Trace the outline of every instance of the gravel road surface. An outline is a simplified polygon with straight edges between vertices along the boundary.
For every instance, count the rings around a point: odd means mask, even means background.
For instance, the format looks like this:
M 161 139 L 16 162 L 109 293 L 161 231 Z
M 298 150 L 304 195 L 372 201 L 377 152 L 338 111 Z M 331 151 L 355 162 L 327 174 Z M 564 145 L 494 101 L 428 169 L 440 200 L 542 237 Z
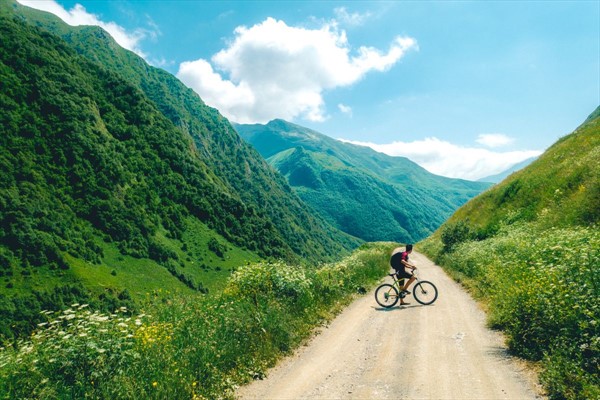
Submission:
M 354 302 L 308 343 L 268 372 L 267 377 L 240 388 L 236 393 L 241 400 L 258 399 L 453 399 L 459 400 L 474 399 L 543 399 L 534 374 L 519 361 L 509 356 L 501 334 L 486 328 L 484 313 L 465 291 L 422 254 L 413 253 L 410 260 L 416 262 L 422 279 L 432 281 L 438 287 L 439 297 L 432 306 L 420 306 L 410 295 L 406 299 L 411 305 L 384 309 L 378 306 L 374 298 L 374 290 Z

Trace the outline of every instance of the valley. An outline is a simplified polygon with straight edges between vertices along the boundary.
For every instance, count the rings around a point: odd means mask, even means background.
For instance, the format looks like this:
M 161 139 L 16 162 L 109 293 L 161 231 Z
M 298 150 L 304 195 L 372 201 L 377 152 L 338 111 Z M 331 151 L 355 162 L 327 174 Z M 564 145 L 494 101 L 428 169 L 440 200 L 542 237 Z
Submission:
M 55 15 L 6 0 L 0 1 L 0 372 L 0 398 L 196 399 L 273 398 L 465 398 L 579 400 L 600 398 L 600 230 L 600 106 L 571 133 L 567 132 L 540 156 L 482 183 L 434 175 L 405 157 L 393 157 L 341 141 L 280 118 L 264 124 L 237 124 L 229 120 L 173 75 L 118 45 L 108 32 L 95 25 L 68 25 Z M 435 305 L 377 309 L 371 291 L 387 274 L 391 249 L 412 242 L 420 253 L 414 255 L 426 278 L 439 284 L 440 297 Z M 538 374 L 532 377 L 522 364 L 533 365 Z

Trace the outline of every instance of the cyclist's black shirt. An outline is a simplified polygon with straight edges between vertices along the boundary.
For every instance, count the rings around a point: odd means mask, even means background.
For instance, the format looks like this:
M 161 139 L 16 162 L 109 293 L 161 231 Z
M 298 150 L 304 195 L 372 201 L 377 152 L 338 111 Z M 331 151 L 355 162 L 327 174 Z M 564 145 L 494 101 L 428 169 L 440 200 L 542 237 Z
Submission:
M 393 254 L 390 260 L 390 263 L 391 267 L 397 271 L 403 271 L 405 270 L 404 266 L 401 261 L 402 260 L 408 261 L 408 253 L 406 252 L 398 252 L 394 254 Z

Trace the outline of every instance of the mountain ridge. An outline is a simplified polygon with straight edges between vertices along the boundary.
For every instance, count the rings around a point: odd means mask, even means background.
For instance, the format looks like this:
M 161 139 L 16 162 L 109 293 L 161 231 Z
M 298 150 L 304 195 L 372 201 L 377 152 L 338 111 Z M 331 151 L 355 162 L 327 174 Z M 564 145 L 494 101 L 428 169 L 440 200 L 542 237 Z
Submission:
M 368 241 L 379 240 L 394 240 L 402 242 L 412 242 L 423 238 L 435 230 L 451 212 L 471 197 L 489 187 L 490 183 L 479 183 L 436 176 L 406 158 L 388 156 L 365 147 L 339 141 L 313 130 L 277 118 L 266 124 L 234 124 L 234 128 L 265 157 L 267 161 L 285 175 L 291 185 L 305 201 L 341 230 Z M 305 173 L 318 187 L 302 184 Z

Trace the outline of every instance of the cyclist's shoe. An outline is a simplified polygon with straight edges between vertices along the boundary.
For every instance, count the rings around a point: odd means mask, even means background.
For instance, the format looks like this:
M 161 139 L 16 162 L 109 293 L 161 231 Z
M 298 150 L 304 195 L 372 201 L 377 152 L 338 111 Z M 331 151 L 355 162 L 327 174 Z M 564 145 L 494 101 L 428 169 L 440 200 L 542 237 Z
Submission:
M 402 290 L 402 292 L 400 293 L 407 295 L 407 294 L 411 294 L 411 292 L 407 290 Z
M 400 306 L 406 305 L 410 305 L 412 303 L 406 302 L 402 302 L 401 301 Z

